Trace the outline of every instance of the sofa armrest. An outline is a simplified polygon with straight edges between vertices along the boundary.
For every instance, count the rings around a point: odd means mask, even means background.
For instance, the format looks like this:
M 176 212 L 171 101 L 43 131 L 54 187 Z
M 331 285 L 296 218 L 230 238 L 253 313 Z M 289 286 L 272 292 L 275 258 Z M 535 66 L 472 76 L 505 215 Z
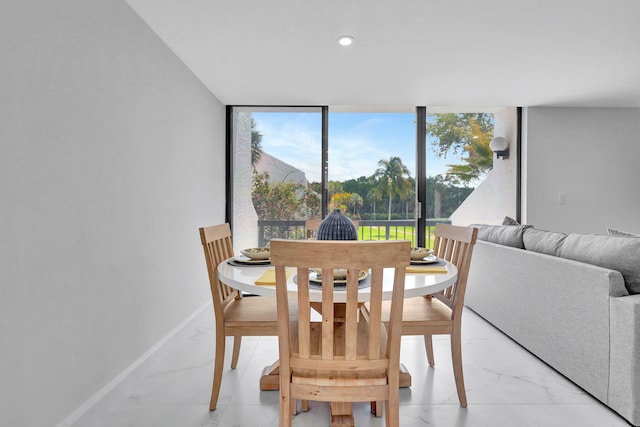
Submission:
M 640 426 L 640 294 L 627 296 L 610 299 L 610 310 L 611 316 L 610 331 L 610 357 L 609 406 L 615 410 L 636 426 Z

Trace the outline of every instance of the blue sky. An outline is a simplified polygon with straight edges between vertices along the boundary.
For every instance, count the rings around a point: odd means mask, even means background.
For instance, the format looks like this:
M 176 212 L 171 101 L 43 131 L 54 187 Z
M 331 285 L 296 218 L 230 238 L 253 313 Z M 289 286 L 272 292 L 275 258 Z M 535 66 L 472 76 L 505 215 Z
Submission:
M 388 159 L 393 156 L 399 156 L 415 178 L 415 113 L 334 113 L 329 114 L 329 179 L 339 181 L 372 175 L 377 168 L 379 159 Z M 321 113 L 255 112 L 251 114 L 256 121 L 258 130 L 263 136 L 262 147 L 265 152 L 305 172 L 309 181 L 320 181 L 321 173 Z M 427 159 L 427 176 L 445 173 L 448 164 L 459 163 L 459 158 L 438 159 L 428 146 Z

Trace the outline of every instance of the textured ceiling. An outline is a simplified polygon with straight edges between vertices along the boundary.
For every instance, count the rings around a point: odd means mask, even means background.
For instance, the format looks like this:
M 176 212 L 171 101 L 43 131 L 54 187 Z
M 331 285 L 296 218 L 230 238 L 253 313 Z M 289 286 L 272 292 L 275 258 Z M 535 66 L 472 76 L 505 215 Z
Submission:
M 240 105 L 416 106 L 535 106 L 539 105 L 640 107 L 640 0 L 531 0 L 526 2 L 509 0 L 202 0 L 127 0 L 131 6 L 222 103 Z M 355 36 L 355 43 L 347 49 L 338 45 L 336 40 L 341 33 Z

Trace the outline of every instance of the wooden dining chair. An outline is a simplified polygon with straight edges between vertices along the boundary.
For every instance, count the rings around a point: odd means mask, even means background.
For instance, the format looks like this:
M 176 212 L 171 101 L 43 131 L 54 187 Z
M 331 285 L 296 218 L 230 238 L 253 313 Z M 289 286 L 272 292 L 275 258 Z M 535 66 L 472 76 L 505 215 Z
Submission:
M 241 292 L 224 284 L 218 279 L 217 268 L 220 263 L 234 255 L 229 224 L 225 223 L 199 229 L 207 266 L 214 310 L 216 338 L 213 383 L 210 404 L 211 412 L 216 409 L 222 378 L 226 336 L 233 336 L 234 340 L 231 364 L 232 369 L 236 368 L 240 349 L 242 336 L 274 336 L 278 335 L 277 324 L 277 311 L 275 298 L 257 296 L 243 297 Z
M 317 231 L 321 222 L 322 222 L 322 219 L 309 219 L 305 221 L 305 238 L 308 239 L 315 239 L 316 237 Z
M 271 243 L 271 257 L 276 273 L 280 374 L 280 426 L 291 426 L 291 413 L 296 413 L 297 400 L 311 400 L 332 402 L 385 401 L 386 426 L 399 426 L 399 368 L 400 334 L 405 272 L 410 256 L 410 241 L 297 241 L 273 239 Z M 317 307 L 310 302 L 310 268 L 322 268 L 320 321 L 310 321 L 312 306 Z M 381 320 L 383 267 L 393 268 L 393 287 L 387 329 Z M 370 307 L 368 319 L 359 315 L 358 280 L 363 278 L 361 271 L 367 272 L 370 283 Z M 288 295 L 285 267 L 293 267 L 297 286 L 297 309 Z M 346 292 L 334 292 L 333 271 L 337 268 L 347 269 Z M 346 303 L 335 303 L 337 294 L 345 297 Z M 293 314 L 297 310 L 297 321 Z
M 454 377 L 459 400 L 461 407 L 467 407 L 467 402 L 463 375 L 461 341 L 461 326 L 464 298 L 469 269 L 477 234 L 477 228 L 455 226 L 438 223 L 435 230 L 435 237 L 433 250 L 435 255 L 454 264 L 458 270 L 458 277 L 454 285 L 440 292 L 422 297 L 409 298 L 404 301 L 402 324 L 402 335 L 423 335 L 429 365 L 434 366 L 432 335 L 443 334 L 450 335 Z M 383 320 L 389 322 L 391 309 L 390 305 L 385 302 L 383 306 Z

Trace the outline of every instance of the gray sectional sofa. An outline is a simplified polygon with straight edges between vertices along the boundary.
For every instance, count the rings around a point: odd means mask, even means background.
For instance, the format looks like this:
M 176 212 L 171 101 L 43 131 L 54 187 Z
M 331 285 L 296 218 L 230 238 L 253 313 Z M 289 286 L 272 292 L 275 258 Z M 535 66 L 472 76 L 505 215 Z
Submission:
M 539 230 L 529 226 L 509 225 L 505 226 L 479 226 L 478 241 L 475 247 L 469 275 L 465 304 L 545 362 L 614 410 L 635 426 L 640 426 L 640 238 L 599 235 L 564 234 Z

